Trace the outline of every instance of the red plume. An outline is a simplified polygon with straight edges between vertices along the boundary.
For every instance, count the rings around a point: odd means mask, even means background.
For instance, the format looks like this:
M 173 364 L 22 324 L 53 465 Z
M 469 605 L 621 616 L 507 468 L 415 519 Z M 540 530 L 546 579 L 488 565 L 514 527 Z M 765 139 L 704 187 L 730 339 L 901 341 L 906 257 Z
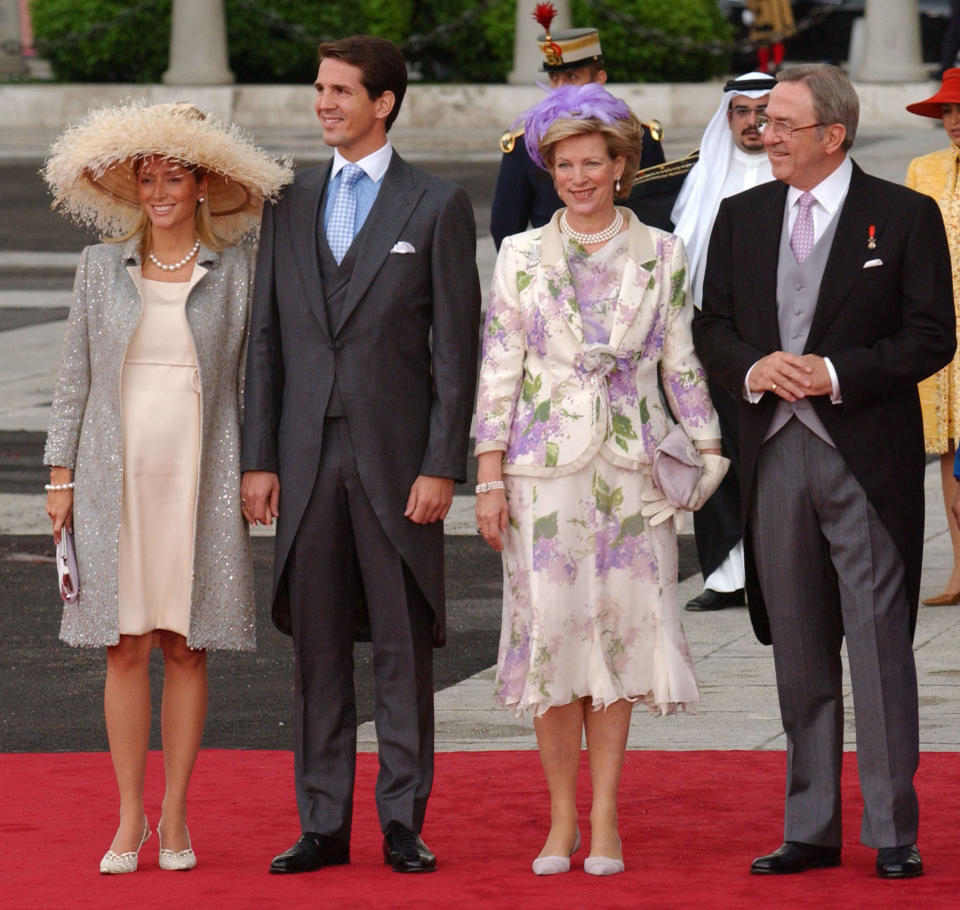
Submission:
M 549 37 L 550 26 L 558 11 L 552 2 L 543 2 L 536 5 L 533 17 L 544 29 Z

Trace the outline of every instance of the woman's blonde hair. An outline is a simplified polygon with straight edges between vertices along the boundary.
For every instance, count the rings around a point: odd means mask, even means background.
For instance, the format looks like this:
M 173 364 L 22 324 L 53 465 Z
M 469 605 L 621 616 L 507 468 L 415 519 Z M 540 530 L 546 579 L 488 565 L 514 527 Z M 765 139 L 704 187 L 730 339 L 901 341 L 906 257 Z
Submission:
M 633 184 L 633 177 L 638 167 L 642 148 L 643 126 L 631 112 L 628 117 L 615 119 L 610 124 L 595 118 L 577 119 L 560 117 L 548 127 L 539 144 L 540 155 L 552 175 L 554 168 L 554 161 L 557 143 L 571 137 L 596 133 L 603 137 L 610 160 L 623 156 L 625 163 L 620 190 L 616 195 L 621 198 L 628 197 Z
M 102 238 L 103 242 L 116 243 L 124 242 L 139 236 L 138 250 L 141 258 L 141 262 L 145 261 L 152 244 L 152 225 L 146 210 L 141 206 L 137 221 L 130 230 L 119 236 Z M 209 209 L 206 201 L 197 204 L 194 219 L 194 228 L 197 237 L 205 247 L 215 252 L 222 251 L 227 245 L 223 239 L 216 235 Z M 193 166 L 185 162 L 179 162 L 189 172 L 199 185 L 206 173 L 202 168 Z M 134 164 L 134 171 L 138 178 L 144 157 L 139 157 Z

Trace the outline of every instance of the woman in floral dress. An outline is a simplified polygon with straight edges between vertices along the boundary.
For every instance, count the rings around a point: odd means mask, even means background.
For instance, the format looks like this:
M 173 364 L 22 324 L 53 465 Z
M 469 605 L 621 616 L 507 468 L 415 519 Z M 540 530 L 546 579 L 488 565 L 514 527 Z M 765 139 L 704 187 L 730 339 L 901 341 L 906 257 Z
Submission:
M 565 207 L 546 226 L 505 239 L 498 257 L 485 328 L 477 409 L 478 531 L 504 558 L 503 621 L 496 682 L 499 701 L 519 714 L 531 710 L 551 799 L 551 829 L 532 870 L 539 875 L 566 872 L 580 841 L 576 810 L 576 784 L 582 734 L 585 730 L 593 790 L 590 854 L 584 871 L 602 876 L 624 870 L 617 824 L 617 793 L 633 703 L 639 700 L 664 715 L 699 699 L 692 660 L 679 619 L 676 537 L 671 506 L 652 481 L 653 452 L 672 424 L 657 387 L 660 369 L 669 407 L 700 451 L 705 468 L 687 508 L 697 509 L 721 480 L 727 463 L 719 454 L 719 430 L 690 334 L 691 308 L 682 240 L 641 224 L 629 210 L 614 206 L 614 194 L 627 196 L 640 151 L 641 127 L 626 105 L 595 84 L 557 89 L 529 114 L 525 130 L 532 156 L 551 173 Z

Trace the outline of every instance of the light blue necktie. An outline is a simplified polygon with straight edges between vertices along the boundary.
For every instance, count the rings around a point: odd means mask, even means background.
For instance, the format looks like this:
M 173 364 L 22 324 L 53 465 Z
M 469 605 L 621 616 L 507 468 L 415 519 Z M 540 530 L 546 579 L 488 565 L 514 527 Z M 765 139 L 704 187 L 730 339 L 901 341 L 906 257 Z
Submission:
M 354 187 L 365 172 L 357 165 L 348 162 L 340 172 L 340 184 L 332 205 L 327 232 L 328 243 L 338 266 L 346 254 L 354 238 L 354 229 L 357 207 L 357 200 Z

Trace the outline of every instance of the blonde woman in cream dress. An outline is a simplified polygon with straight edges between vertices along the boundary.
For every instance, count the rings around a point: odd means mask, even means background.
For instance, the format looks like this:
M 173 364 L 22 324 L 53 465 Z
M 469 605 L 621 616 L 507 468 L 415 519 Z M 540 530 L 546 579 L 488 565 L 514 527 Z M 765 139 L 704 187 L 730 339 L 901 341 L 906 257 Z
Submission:
M 253 650 L 255 639 L 252 562 L 239 494 L 239 436 L 252 258 L 237 242 L 256 225 L 263 200 L 276 196 L 290 170 L 187 104 L 147 106 L 131 105 L 99 111 L 58 139 L 44 172 L 61 210 L 114 236 L 81 254 L 45 454 L 51 468 L 47 506 L 56 539 L 65 525 L 74 530 L 80 580 L 79 601 L 65 605 L 60 638 L 73 645 L 106 646 L 105 718 L 120 800 L 120 823 L 99 868 L 105 875 L 136 871 L 140 849 L 152 831 L 144 809 L 144 788 L 151 719 L 149 664 L 153 646 L 163 649 L 164 675 L 161 718 L 165 787 L 158 831 L 160 869 L 188 870 L 197 864 L 187 827 L 187 787 L 201 742 L 207 703 L 206 651 L 210 648 Z

